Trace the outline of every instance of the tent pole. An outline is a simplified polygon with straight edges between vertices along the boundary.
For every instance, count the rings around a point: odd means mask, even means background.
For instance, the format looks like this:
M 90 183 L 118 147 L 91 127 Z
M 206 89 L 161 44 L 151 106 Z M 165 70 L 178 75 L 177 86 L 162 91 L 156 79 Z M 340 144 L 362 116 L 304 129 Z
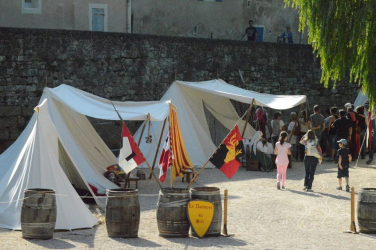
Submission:
M 289 142 L 290 142 L 292 137 L 295 130 L 296 125 L 296 121 L 294 125 L 294 126 L 289 137 L 288 143 Z M 299 111 L 297 115 L 297 118 L 299 121 L 300 115 L 304 106 L 305 102 L 303 103 L 302 104 Z
M 149 164 L 147 160 L 145 158 L 145 162 L 152 175 L 153 175 L 157 183 L 160 188 L 161 192 L 163 189 L 158 179 L 155 175 Z
M 154 173 L 147 160 L 146 158 L 145 161 L 145 162 L 149 170 L 154 177 L 157 183 L 161 190 L 162 190 L 162 187 L 160 183 L 156 177 Z M 146 126 L 147 122 L 145 122 L 144 126 L 143 126 L 141 134 L 138 142 L 138 146 L 140 145 L 142 136 L 143 136 L 144 130 Z M 127 180 L 129 180 L 130 172 L 127 177 Z M 149 113 L 148 115 L 148 119 L 150 117 Z M 150 118 L 149 121 L 150 123 Z M 126 182 L 127 184 L 127 181 Z
M 247 115 L 246 122 L 244 126 L 244 128 L 242 134 L 242 138 L 244 138 L 244 133 L 245 135 L 246 128 L 248 124 L 249 119 L 251 115 L 252 108 L 254 103 L 254 98 L 250 106 L 250 108 Z
M 167 119 L 167 117 L 164 122 L 163 126 L 159 140 L 157 148 L 153 162 L 152 167 L 152 171 L 154 170 L 155 164 L 159 150 L 160 145 L 162 140 L 162 138 L 164 131 Z M 152 174 L 150 173 L 149 179 L 153 178 L 152 177 Z

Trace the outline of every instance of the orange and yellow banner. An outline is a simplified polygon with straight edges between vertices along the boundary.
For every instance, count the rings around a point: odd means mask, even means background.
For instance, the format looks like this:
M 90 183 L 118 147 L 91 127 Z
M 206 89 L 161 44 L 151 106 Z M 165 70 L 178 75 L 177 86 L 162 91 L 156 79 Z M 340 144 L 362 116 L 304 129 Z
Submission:
M 172 172 L 173 170 L 172 176 L 174 182 L 177 175 L 178 176 L 183 177 L 182 170 L 192 169 L 193 165 L 186 151 L 179 124 L 176 109 L 177 108 L 170 104 L 170 142 L 172 153 L 171 151 L 172 161 Z

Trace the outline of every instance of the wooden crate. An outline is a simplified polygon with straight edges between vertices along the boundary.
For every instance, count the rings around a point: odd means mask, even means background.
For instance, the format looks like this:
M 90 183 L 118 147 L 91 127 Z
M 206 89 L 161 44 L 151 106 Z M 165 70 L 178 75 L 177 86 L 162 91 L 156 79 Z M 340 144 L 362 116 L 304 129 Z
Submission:
M 259 165 L 258 167 L 259 161 L 257 160 L 251 159 L 247 159 L 247 171 L 259 171 Z

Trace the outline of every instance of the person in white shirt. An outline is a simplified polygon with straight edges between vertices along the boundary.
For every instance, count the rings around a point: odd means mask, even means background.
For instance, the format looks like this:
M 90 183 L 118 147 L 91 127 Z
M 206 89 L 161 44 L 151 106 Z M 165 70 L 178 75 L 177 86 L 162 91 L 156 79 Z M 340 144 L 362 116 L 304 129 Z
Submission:
M 265 171 L 270 171 L 271 169 L 272 163 L 270 153 L 270 146 L 268 146 L 268 142 L 264 139 L 262 137 L 262 133 L 261 131 L 257 131 L 254 136 L 253 136 L 250 144 L 251 150 L 251 158 L 259 160 L 259 162 L 260 170 Z
M 295 131 L 299 125 L 299 124 L 296 113 L 295 112 L 291 112 L 290 115 L 290 122 L 288 126 L 287 131 L 289 135 L 288 138 L 288 142 L 292 145 L 291 149 L 291 153 L 292 159 L 296 159 L 297 157 L 297 148 L 298 144 L 297 137 L 298 136 L 294 135 Z
M 281 119 L 281 114 L 280 112 L 276 112 L 274 115 L 274 119 L 271 121 L 271 125 L 272 135 L 273 148 L 275 147 L 275 143 L 278 141 L 280 133 L 282 130 L 284 123 Z

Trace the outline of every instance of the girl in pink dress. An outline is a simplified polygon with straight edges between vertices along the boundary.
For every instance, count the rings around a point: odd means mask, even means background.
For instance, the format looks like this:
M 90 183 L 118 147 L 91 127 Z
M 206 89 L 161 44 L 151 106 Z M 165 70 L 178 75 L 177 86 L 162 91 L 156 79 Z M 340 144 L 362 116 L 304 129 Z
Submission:
M 280 189 L 280 179 L 282 174 L 282 189 L 285 189 L 286 173 L 289 162 L 288 155 L 291 155 L 291 150 L 290 152 L 291 144 L 287 142 L 286 141 L 288 137 L 288 133 L 286 131 L 282 131 L 280 134 L 279 140 L 276 144 L 274 152 L 277 156 L 275 162 L 277 166 L 277 189 Z

